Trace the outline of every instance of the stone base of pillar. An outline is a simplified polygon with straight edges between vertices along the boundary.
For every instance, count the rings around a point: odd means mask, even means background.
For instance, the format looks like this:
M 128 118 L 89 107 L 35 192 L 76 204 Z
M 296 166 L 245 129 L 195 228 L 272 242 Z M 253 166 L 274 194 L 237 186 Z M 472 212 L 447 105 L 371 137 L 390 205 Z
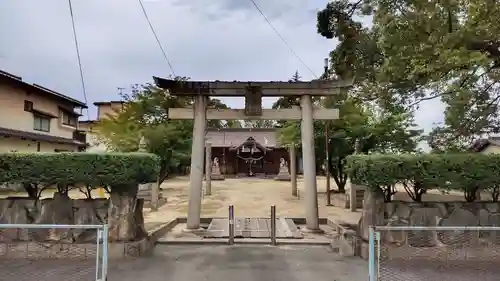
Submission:
M 316 229 L 310 229 L 306 227 L 302 227 L 301 230 L 301 232 L 306 233 L 317 234 L 321 234 L 325 232 L 324 230 L 320 228 Z
M 291 177 L 289 173 L 282 173 L 280 172 L 274 179 L 278 181 L 291 181 Z
M 225 180 L 225 179 L 224 175 L 223 175 L 219 173 L 220 174 L 212 174 L 211 176 L 211 180 L 219 181 L 221 180 Z
M 225 178 L 223 174 L 221 173 L 220 168 L 218 163 L 218 159 L 215 159 L 214 162 L 216 162 L 212 165 L 211 172 L 211 177 L 209 177 L 213 180 L 224 180 Z
M 282 181 L 291 181 L 291 176 L 288 170 L 286 161 L 282 158 L 281 157 L 281 161 L 279 173 L 275 178 L 275 180 Z
M 190 229 L 186 228 L 182 229 L 182 232 L 187 233 L 194 233 L 194 234 L 198 233 L 202 234 L 207 231 L 206 230 L 206 229 L 199 227 L 201 228 L 194 229 Z

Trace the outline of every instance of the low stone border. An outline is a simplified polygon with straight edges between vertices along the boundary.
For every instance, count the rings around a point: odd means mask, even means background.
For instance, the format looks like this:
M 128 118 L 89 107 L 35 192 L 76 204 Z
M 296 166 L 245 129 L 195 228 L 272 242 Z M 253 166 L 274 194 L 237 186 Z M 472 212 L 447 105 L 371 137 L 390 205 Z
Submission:
M 336 207 L 339 207 L 345 209 L 349 209 L 350 207 L 350 202 L 348 197 L 349 195 L 348 194 L 338 193 L 332 193 L 331 198 L 331 204 Z
M 349 257 L 352 256 L 358 256 L 360 251 L 361 241 L 360 237 L 357 234 L 355 229 L 350 226 L 346 224 L 339 223 L 328 219 L 326 223 L 337 231 L 338 235 L 331 243 L 333 249 L 337 250 L 341 256 Z
M 184 223 L 188 222 L 186 217 L 179 217 L 153 231 L 150 235 L 150 239 L 152 243 L 161 244 L 181 244 L 204 245 L 228 245 L 228 238 L 203 239 L 183 238 L 167 241 L 158 241 L 161 237 L 165 235 L 178 224 Z M 337 240 L 322 240 L 304 238 L 302 239 L 277 239 L 277 243 L 280 245 L 328 245 L 333 247 L 334 249 L 339 248 Z M 253 244 L 270 245 L 270 239 L 241 238 L 237 238 L 235 242 L 237 244 Z M 339 232 L 339 225 L 326 218 L 319 218 L 320 225 L 327 225 L 338 230 Z M 298 225 L 306 225 L 306 218 L 290 218 Z M 202 226 L 208 226 L 213 218 L 208 218 L 200 218 L 200 222 Z
M 95 243 L 90 243 L 80 244 L 59 242 L 59 243 L 25 241 L 10 241 L 0 243 L 0 259 L 73 259 L 77 260 L 94 259 L 97 253 L 97 248 Z M 173 220 L 156 228 L 149 232 L 148 237 L 138 241 L 126 242 L 110 242 L 108 245 L 108 257 L 110 260 L 115 259 L 134 258 L 146 255 L 154 248 L 156 241 L 170 230 L 177 224 L 177 220 Z M 102 256 L 102 249 L 99 255 Z
M 178 223 L 179 223 L 178 218 L 170 221 L 150 231 L 148 231 L 148 235 L 149 237 L 148 239 L 150 243 L 154 246 L 154 245 L 158 240 L 160 238 L 175 227 Z
M 97 247 L 95 243 L 78 244 L 70 243 L 54 243 L 22 241 L 17 242 L 0 243 L 0 259 L 71 259 L 80 260 L 95 259 L 97 252 Z M 132 242 L 115 242 L 109 243 L 108 250 L 108 259 L 119 259 L 131 257 L 139 257 L 149 252 L 154 246 L 147 237 L 141 240 Z M 98 255 L 102 256 L 102 249 Z
M 54 244 L 39 242 L 21 241 L 19 242 L 0 243 L 0 259 L 91 259 L 95 258 L 96 252 L 96 243 L 79 244 L 61 243 Z M 148 255 L 158 242 L 158 240 L 174 228 L 178 223 L 186 223 L 187 218 L 183 217 L 179 217 L 157 227 L 149 231 L 148 237 L 138 241 L 130 242 L 110 242 L 108 248 L 108 257 L 110 260 L 114 259 L 133 258 Z M 357 246 L 355 236 L 355 232 L 340 224 L 325 218 L 319 218 L 320 225 L 327 225 L 337 230 L 340 235 L 331 241 L 323 241 L 311 239 L 277 239 L 279 245 L 331 245 L 333 249 L 338 249 L 341 254 L 345 256 L 353 255 Z M 227 244 L 227 239 L 208 239 L 204 240 L 186 239 L 179 239 L 174 241 L 162 242 L 169 244 Z M 237 239 L 237 244 L 270 244 L 269 239 Z M 305 218 L 290 218 L 298 225 L 305 225 Z M 211 223 L 212 218 L 201 218 L 201 225 L 207 225 Z

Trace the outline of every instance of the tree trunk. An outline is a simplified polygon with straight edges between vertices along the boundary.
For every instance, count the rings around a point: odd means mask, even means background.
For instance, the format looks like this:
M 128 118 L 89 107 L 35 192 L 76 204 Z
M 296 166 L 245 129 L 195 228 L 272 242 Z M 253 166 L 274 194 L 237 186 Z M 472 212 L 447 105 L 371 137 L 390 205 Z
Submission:
M 142 215 L 143 200 L 138 201 L 137 197 L 138 185 L 126 185 L 112 186 L 110 195 L 108 211 L 109 237 L 109 241 L 136 241 L 145 237 L 147 234 L 144 229 L 144 221 Z
M 331 158 L 330 158 L 328 162 L 330 162 L 328 164 L 330 167 L 331 174 L 338 188 L 338 193 L 345 193 L 345 187 L 347 180 L 347 174 L 344 173 L 342 159 L 338 159 L 335 166 L 334 167 L 333 162 Z
M 464 192 L 464 196 L 466 201 L 469 202 L 474 202 L 477 198 L 476 199 L 477 192 L 479 188 L 480 187 L 467 187 Z

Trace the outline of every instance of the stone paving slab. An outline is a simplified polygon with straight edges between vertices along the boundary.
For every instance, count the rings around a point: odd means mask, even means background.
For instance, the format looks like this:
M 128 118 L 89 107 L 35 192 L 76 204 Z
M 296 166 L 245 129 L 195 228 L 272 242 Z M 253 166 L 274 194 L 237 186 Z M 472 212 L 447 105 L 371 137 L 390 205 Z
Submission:
M 157 243 L 162 244 L 226 244 L 228 243 L 228 238 L 205 238 L 205 231 L 195 232 L 187 232 L 183 230 L 187 227 L 185 223 L 178 223 L 162 235 L 156 238 Z M 315 233 L 305 232 L 300 234 L 304 237 L 301 239 L 293 239 L 285 238 L 277 239 L 278 244 L 326 245 L 330 245 L 335 240 L 338 235 L 337 229 L 333 226 L 325 224 L 319 226 L 324 231 L 321 233 Z M 236 238 L 234 243 L 250 244 L 248 243 L 265 244 L 270 244 L 270 238 Z M 302 225 L 296 225 L 297 229 L 301 229 Z
M 234 236 L 238 238 L 271 238 L 271 222 L 270 218 L 234 218 L 234 229 L 235 231 Z M 302 238 L 302 235 L 295 224 L 292 219 L 282 218 L 276 218 L 276 238 Z M 229 220 L 226 218 L 214 218 L 211 222 L 204 236 L 206 238 L 225 238 L 229 237 Z

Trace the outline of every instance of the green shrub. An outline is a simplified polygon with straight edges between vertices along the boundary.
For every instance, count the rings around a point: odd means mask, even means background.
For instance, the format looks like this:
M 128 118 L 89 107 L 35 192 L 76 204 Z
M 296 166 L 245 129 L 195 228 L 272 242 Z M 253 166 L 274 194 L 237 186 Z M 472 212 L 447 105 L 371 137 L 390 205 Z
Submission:
M 500 185 L 500 155 L 492 154 L 424 154 L 420 155 L 355 155 L 347 158 L 347 168 L 350 178 L 353 183 L 367 186 L 371 188 L 382 188 L 386 193 L 390 192 L 387 188 L 401 183 L 412 199 L 416 201 L 421 201 L 421 197 L 428 189 L 439 189 L 443 191 L 452 190 L 460 190 L 464 192 L 467 201 L 474 201 L 477 189 L 489 189 Z
M 159 158 L 153 154 L 141 153 L 73 153 L 0 153 L 0 183 L 43 184 L 57 184 L 70 185 L 83 184 L 95 186 L 105 186 L 122 185 L 151 182 L 156 182 L 159 171 Z

